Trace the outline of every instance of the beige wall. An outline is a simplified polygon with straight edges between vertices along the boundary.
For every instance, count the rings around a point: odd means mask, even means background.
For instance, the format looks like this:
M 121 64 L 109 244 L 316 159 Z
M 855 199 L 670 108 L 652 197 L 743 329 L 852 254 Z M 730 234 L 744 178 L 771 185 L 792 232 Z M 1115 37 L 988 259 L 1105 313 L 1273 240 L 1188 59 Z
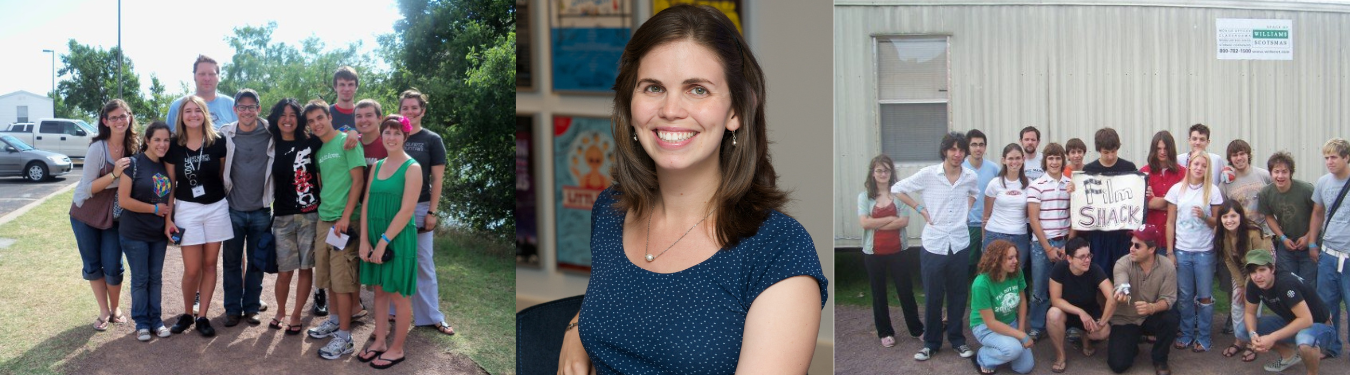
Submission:
M 834 280 L 833 249 L 830 236 L 832 207 L 830 203 L 831 137 L 830 47 L 831 39 L 830 17 L 832 6 L 829 1 L 767 1 L 745 0 L 745 26 L 750 46 L 765 71 L 768 89 L 766 106 L 771 155 L 782 187 L 791 191 L 793 200 L 785 210 L 804 225 L 812 236 L 827 279 Z M 517 308 L 568 296 L 585 294 L 587 275 L 561 272 L 551 266 L 555 250 L 553 214 L 553 170 L 545 157 L 552 156 L 549 119 L 553 114 L 608 117 L 612 97 L 561 95 L 549 91 L 547 22 L 542 12 L 535 12 L 533 36 L 535 47 L 537 91 L 517 93 L 517 113 L 536 115 L 536 178 L 538 182 L 539 239 L 543 269 L 517 268 Z M 833 373 L 833 286 L 831 282 L 830 297 L 823 311 L 817 348 L 810 373 Z M 650 1 L 637 0 L 639 15 L 650 15 Z M 544 1 L 533 1 L 534 9 L 544 9 Z

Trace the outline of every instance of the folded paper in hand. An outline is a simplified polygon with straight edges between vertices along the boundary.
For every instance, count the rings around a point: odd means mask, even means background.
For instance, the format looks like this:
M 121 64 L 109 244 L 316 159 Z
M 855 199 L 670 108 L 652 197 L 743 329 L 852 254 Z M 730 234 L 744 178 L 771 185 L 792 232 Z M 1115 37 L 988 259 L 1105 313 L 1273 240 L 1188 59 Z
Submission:
M 330 228 L 330 231 L 327 237 L 326 242 L 328 244 L 335 247 L 337 251 L 342 251 L 350 239 L 350 236 L 337 232 L 334 228 Z

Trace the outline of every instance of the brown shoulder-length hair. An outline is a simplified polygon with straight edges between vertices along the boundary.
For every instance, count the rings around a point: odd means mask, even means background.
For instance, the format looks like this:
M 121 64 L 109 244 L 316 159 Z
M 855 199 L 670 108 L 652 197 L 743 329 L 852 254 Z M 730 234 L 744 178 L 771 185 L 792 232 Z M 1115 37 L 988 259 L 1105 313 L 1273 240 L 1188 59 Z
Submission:
M 617 141 L 616 161 L 612 173 L 619 194 L 615 209 L 632 209 L 638 218 L 650 214 L 659 198 L 659 189 L 654 162 L 638 143 L 631 140 L 634 135 L 631 108 L 640 62 L 645 55 L 659 46 L 678 41 L 688 40 L 706 48 L 719 57 L 732 99 L 732 110 L 742 125 L 734 136 L 724 136 L 719 147 L 719 164 L 722 176 L 713 199 L 717 218 L 715 224 L 716 240 L 724 249 L 734 247 L 741 239 L 754 235 L 773 210 L 780 210 L 788 198 L 787 193 L 776 186 L 777 175 L 770 161 L 764 111 L 765 85 L 763 72 L 735 25 L 720 11 L 708 6 L 679 5 L 665 9 L 642 24 L 633 35 L 622 54 L 614 87 L 616 93 L 612 118 L 612 133 Z M 732 146 L 732 139 L 737 139 L 737 145 Z
M 1174 138 L 1168 130 L 1163 130 L 1158 132 L 1153 136 L 1148 149 L 1148 164 L 1151 172 L 1161 174 L 1167 169 L 1175 171 L 1179 170 L 1179 166 L 1177 162 L 1177 153 L 1176 144 Z M 1157 145 L 1160 141 L 1164 143 L 1168 157 L 1167 161 L 1158 158 L 1156 149 Z
M 112 99 L 101 108 L 98 119 L 97 134 L 91 141 L 91 144 L 98 141 L 105 141 L 110 139 L 112 132 L 111 128 L 107 124 L 109 113 L 118 109 L 122 109 L 128 118 L 128 126 L 123 136 L 123 154 L 129 156 L 135 154 L 140 150 L 139 143 L 139 138 L 136 131 L 137 121 L 131 109 L 127 103 L 121 99 Z
M 893 160 L 884 154 L 879 154 L 870 161 L 867 173 L 867 178 L 865 185 L 869 199 L 875 199 L 880 193 L 880 188 L 888 189 L 898 181 L 898 179 L 895 173 Z M 879 165 L 883 166 L 891 171 L 889 180 L 885 187 L 879 187 L 876 183 L 872 171 Z
M 1008 251 L 1019 251 L 1014 244 L 1009 241 L 1000 239 L 991 242 L 986 248 L 978 263 L 977 269 L 979 274 L 986 274 L 993 283 L 1000 283 L 1012 277 L 1021 277 L 1021 266 L 1019 265 L 1018 270 L 1014 272 L 1002 272 L 1002 265 L 1003 259 Z

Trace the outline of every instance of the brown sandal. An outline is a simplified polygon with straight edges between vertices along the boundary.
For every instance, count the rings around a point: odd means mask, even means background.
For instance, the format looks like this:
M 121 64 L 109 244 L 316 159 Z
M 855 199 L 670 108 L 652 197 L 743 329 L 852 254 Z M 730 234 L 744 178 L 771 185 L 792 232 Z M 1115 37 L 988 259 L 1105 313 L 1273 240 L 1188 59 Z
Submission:
M 1052 372 L 1057 373 L 1063 373 L 1065 372 L 1067 367 L 1067 363 L 1065 362 L 1057 362 L 1053 364 L 1051 368 Z
M 451 326 L 446 322 L 443 321 L 436 324 L 429 326 L 435 329 L 444 334 L 454 336 L 455 332 L 452 326 Z

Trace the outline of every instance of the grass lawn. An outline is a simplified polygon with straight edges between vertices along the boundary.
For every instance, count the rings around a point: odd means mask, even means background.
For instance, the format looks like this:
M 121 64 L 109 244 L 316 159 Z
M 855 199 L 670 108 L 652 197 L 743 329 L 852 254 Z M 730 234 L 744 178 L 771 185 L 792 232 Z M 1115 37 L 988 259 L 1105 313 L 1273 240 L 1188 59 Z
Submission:
M 68 192 L 52 198 L 21 217 L 0 227 L 0 239 L 13 239 L 14 243 L 0 250 L 0 326 L 0 374 L 35 374 L 62 373 L 65 365 L 98 349 L 104 340 L 92 340 L 96 333 L 88 327 L 98 309 L 87 282 L 79 277 L 81 262 L 70 226 L 68 211 L 72 194 Z M 492 241 L 471 233 L 448 230 L 436 237 L 435 242 L 442 310 L 458 334 L 447 337 L 426 328 L 412 331 L 439 344 L 443 351 L 466 355 L 490 374 L 514 373 L 514 265 L 512 247 L 504 241 Z M 124 288 L 122 295 L 123 313 L 129 313 L 130 299 L 128 289 Z M 271 293 L 271 286 L 266 284 L 264 293 Z

